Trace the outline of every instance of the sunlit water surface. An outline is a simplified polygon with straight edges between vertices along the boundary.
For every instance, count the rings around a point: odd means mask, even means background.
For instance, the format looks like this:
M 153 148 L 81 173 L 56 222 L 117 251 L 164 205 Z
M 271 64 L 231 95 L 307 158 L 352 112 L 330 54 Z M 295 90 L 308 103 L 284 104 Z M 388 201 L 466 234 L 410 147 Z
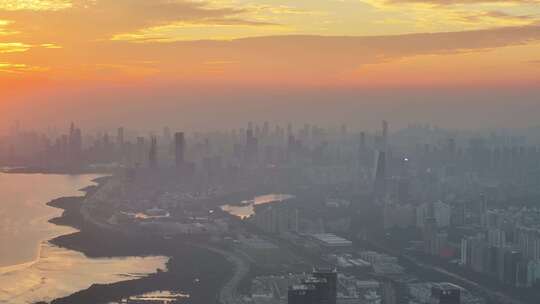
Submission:
M 257 196 L 252 200 L 244 201 L 239 204 L 229 204 L 221 206 L 221 209 L 233 215 L 237 216 L 241 218 L 247 218 L 254 214 L 254 206 L 256 205 L 265 204 L 278 201 L 282 201 L 293 198 L 295 197 L 293 195 L 283 194 L 267 194 L 265 195 Z
M 48 300 L 68 295 L 79 290 L 87 288 L 94 283 L 110 283 L 129 279 L 134 276 L 155 272 L 156 268 L 164 268 L 167 259 L 163 257 L 98 259 L 90 259 L 77 252 L 52 246 L 46 241 L 57 236 L 74 232 L 72 228 L 49 224 L 48 220 L 61 214 L 62 210 L 46 206 L 45 203 L 58 197 L 82 195 L 79 189 L 92 184 L 92 180 L 99 175 L 60 175 L 38 174 L 8 174 L 0 173 L 0 303 L 21 304 L 44 300 Z

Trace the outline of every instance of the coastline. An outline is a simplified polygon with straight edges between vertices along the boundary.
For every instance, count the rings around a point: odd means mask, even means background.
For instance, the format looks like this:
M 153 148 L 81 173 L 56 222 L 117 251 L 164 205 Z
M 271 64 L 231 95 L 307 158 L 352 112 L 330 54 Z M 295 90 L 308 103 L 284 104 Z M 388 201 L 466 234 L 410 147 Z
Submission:
M 52 199 L 45 203 L 46 206 L 54 208 L 56 209 L 52 209 L 54 214 L 49 214 L 38 219 L 41 221 L 49 223 L 58 226 L 63 226 L 68 229 L 65 231 L 58 231 L 52 235 L 42 237 L 38 241 L 34 251 L 33 257 L 24 259 L 5 265 L 0 265 L 0 274 L 3 274 L 25 268 L 37 263 L 41 254 L 42 249 L 42 245 L 59 236 L 76 232 L 73 230 L 78 228 L 73 225 L 68 225 L 54 222 L 56 219 L 60 219 L 62 216 L 61 212 L 65 209 L 56 205 L 57 201 L 82 199 L 83 198 L 90 193 L 95 190 L 99 183 L 106 180 L 107 175 L 97 174 L 90 173 L 90 175 L 97 175 L 99 176 L 89 180 L 91 184 L 75 190 L 79 192 L 79 195 L 75 194 L 71 195 Z M 4 169 L 0 170 L 0 174 L 11 175 L 17 175 L 17 173 L 11 173 Z M 50 175 L 47 173 L 40 173 L 36 172 L 32 173 L 24 173 L 22 172 L 18 174 L 28 175 L 33 174 L 37 174 Z M 51 173 L 51 175 L 64 175 L 66 174 L 55 173 Z M 84 173 L 75 173 L 75 175 L 87 175 Z
M 94 174 L 112 174 L 114 170 L 110 170 L 110 172 L 102 168 L 80 168 L 60 167 L 56 168 L 48 167 L 35 167 L 37 166 L 27 167 L 22 166 L 20 167 L 5 167 L 0 170 L 1 172 L 9 174 L 60 174 L 71 175 Z
M 94 284 L 85 290 L 81 290 L 65 297 L 56 299 L 49 303 L 53 304 L 76 303 L 104 303 L 116 301 L 132 296 L 159 290 L 167 290 L 189 294 L 191 303 L 207 304 L 216 302 L 218 293 L 223 284 L 233 271 L 233 265 L 221 255 L 197 244 L 208 240 L 185 237 L 176 237 L 172 239 L 163 239 L 148 235 L 131 237 L 111 231 L 107 231 L 85 220 L 80 211 L 85 199 L 106 182 L 108 175 L 92 180 L 97 184 L 83 188 L 85 195 L 78 197 L 61 197 L 48 202 L 48 206 L 64 210 L 60 216 L 50 219 L 50 223 L 74 228 L 79 231 L 55 237 L 49 241 L 52 245 L 82 253 L 91 258 L 110 258 L 133 257 L 164 256 L 169 258 L 165 270 L 157 269 L 155 273 L 138 278 L 109 284 Z M 215 294 L 207 291 L 215 289 Z

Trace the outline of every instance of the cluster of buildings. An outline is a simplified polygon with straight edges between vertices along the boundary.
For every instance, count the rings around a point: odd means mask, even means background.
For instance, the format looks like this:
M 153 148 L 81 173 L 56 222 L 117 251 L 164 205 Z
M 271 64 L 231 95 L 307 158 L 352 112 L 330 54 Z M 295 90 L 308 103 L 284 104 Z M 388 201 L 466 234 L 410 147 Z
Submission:
M 540 226 L 538 226 L 540 214 L 537 209 L 524 208 L 520 209 L 510 208 L 506 210 L 488 210 L 484 216 L 484 229 L 475 235 L 466 237 L 461 240 L 461 257 L 460 261 L 462 265 L 476 272 L 488 275 L 510 286 L 517 287 L 535 287 L 540 281 Z
M 381 298 L 382 286 L 379 282 L 372 280 L 363 280 L 351 275 L 346 275 L 338 272 L 334 269 L 326 268 L 316 268 L 310 273 L 305 273 L 295 274 L 258 276 L 253 278 L 249 293 L 236 299 L 238 303 L 247 304 L 349 304 L 381 304 Z
M 317 269 L 313 271 L 312 275 L 302 280 L 300 284 L 296 284 L 289 287 L 287 304 L 337 304 L 337 299 L 338 275 L 336 270 L 326 269 Z
M 270 202 L 270 203 L 255 205 L 254 208 L 254 213 L 248 220 L 264 232 L 274 234 L 281 234 L 291 232 L 299 232 L 299 211 L 295 204 L 290 200 L 283 200 L 285 201 Z
M 110 163 L 121 172 L 99 189 L 85 206 L 87 213 L 104 224 L 136 232 L 144 230 L 162 235 L 193 234 L 223 235 L 229 231 L 229 222 L 200 203 L 228 194 L 269 189 L 293 189 L 320 197 L 323 202 L 317 205 L 289 200 L 256 205 L 253 214 L 245 220 L 262 232 L 302 247 L 311 253 L 323 255 L 328 262 L 345 273 L 363 271 L 382 279 L 375 282 L 349 280 L 333 271 L 317 271 L 290 284 L 278 283 L 278 279 L 259 279 L 262 290 L 251 297 L 252 303 L 320 303 L 339 303 L 394 304 L 386 279 L 390 278 L 406 288 L 411 303 L 475 303 L 463 288 L 445 283 L 411 281 L 395 257 L 372 251 L 355 251 L 353 243 L 341 234 L 379 243 L 402 242 L 393 248 L 410 249 L 421 257 L 429 256 L 461 266 L 514 287 L 534 287 L 540 279 L 540 211 L 532 208 L 489 208 L 489 203 L 496 205 L 512 204 L 515 197 L 525 197 L 531 200 L 540 197 L 540 160 L 539 137 L 514 135 L 509 130 L 491 134 L 481 132 L 451 131 L 429 126 L 412 125 L 390 134 L 388 122 L 383 121 L 380 129 L 373 132 L 351 132 L 347 126 L 325 127 L 307 124 L 296 128 L 291 124 L 250 123 L 241 128 L 208 132 L 174 133 L 166 126 L 162 132 L 142 133 L 120 127 L 113 132 L 84 133 L 73 123 L 65 134 L 25 131 L 18 127 L 0 139 L 0 165 L 14 166 L 21 165 L 48 168 L 80 168 Z M 252 236 L 235 239 L 235 246 L 258 262 L 271 264 L 280 253 L 280 247 L 260 237 Z
M 312 304 L 325 303 L 348 304 L 390 304 L 394 303 L 421 304 L 485 304 L 485 300 L 472 294 L 461 286 L 446 282 L 412 282 L 405 285 L 404 294 L 398 296 L 394 286 L 386 280 L 360 279 L 354 276 L 327 270 L 316 270 L 311 274 L 257 277 L 252 281 L 251 296 L 244 298 L 243 304 L 258 304 Z
M 219 191 L 201 193 L 191 191 L 173 180 L 169 180 L 155 177 L 132 180 L 123 176 L 115 176 L 109 178 L 92 196 L 88 198 L 85 206 L 89 219 L 113 229 L 125 231 L 132 233 L 150 233 L 167 236 L 182 235 L 225 235 L 229 229 L 229 224 L 223 217 L 204 207 L 201 202 L 220 193 Z
M 422 283 L 413 283 L 408 285 L 408 288 L 411 298 L 408 303 L 411 304 L 459 304 L 463 303 L 476 304 L 481 304 L 485 303 L 483 299 L 471 295 L 468 291 L 461 287 L 452 283 L 444 282 L 437 283 L 433 282 L 426 282 Z
M 488 200 L 481 195 L 475 204 L 465 204 L 461 202 L 450 204 L 439 202 L 417 205 L 413 210 L 410 205 L 397 205 L 393 207 L 386 206 L 383 212 L 384 228 L 414 228 L 418 233 L 419 243 L 411 238 L 409 244 L 414 249 L 428 255 L 450 262 L 458 261 L 460 265 L 472 271 L 486 276 L 512 287 L 533 287 L 540 282 L 540 229 L 538 225 L 540 218 L 538 210 L 530 208 L 520 208 L 492 209 L 488 208 Z

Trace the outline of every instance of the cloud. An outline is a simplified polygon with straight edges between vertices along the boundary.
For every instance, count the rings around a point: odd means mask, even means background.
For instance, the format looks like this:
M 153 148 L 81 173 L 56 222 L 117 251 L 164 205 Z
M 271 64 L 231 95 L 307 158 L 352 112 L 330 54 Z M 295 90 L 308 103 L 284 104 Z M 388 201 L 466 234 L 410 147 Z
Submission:
M 506 27 L 482 30 L 434 33 L 424 33 L 382 36 L 335 36 L 299 35 L 277 36 L 247 38 L 228 41 L 211 41 L 177 42 L 166 44 L 152 44 L 133 48 L 134 52 L 162 54 L 164 59 L 171 52 L 193 56 L 210 57 L 214 54 L 218 53 L 234 61 L 244 62 L 248 61 L 254 64 L 271 60 L 273 64 L 291 65 L 292 63 L 312 61 L 315 66 L 339 62 L 352 64 L 365 62 L 372 63 L 386 59 L 429 54 L 443 54 L 483 50 L 514 45 L 520 45 L 540 40 L 540 26 L 532 25 L 526 26 Z
M 31 66 L 30 66 L 26 64 L 18 63 L 0 62 L 0 73 L 17 74 L 30 71 L 34 72 L 39 71 L 46 71 L 47 69 L 43 67 Z
M 113 69 L 115 79 L 152 76 L 152 81 L 168 81 L 179 83 L 192 81 L 225 83 L 229 81 L 267 83 L 285 81 L 292 83 L 335 83 L 366 65 L 396 61 L 403 58 L 426 55 L 465 54 L 518 45 L 525 45 L 540 41 L 540 26 L 533 25 L 504 27 L 481 30 L 395 35 L 365 36 L 276 35 L 226 40 L 201 40 L 201 37 L 208 37 L 216 27 L 221 30 L 238 26 L 260 29 L 279 25 L 254 22 L 235 16 L 238 10 L 209 8 L 201 4 L 177 3 L 184 7 L 183 14 L 168 17 L 129 21 L 123 20 L 111 28 L 97 26 L 99 20 L 106 24 L 113 19 L 101 20 L 103 16 L 81 15 L 84 9 L 73 7 L 73 16 L 62 11 L 38 13 L 47 15 L 50 21 L 38 31 L 44 35 L 34 35 L 27 39 L 39 37 L 40 41 L 23 43 L 18 49 L 30 48 L 27 52 L 10 54 L 17 57 L 2 61 L 22 62 L 31 66 L 50 66 L 49 74 L 56 79 L 79 79 L 100 81 L 111 78 L 109 73 Z M 161 29 L 154 33 L 145 33 L 138 37 L 119 37 L 114 35 L 136 33 L 146 28 L 151 24 Z M 498 18 L 507 18 L 502 14 L 492 12 L 485 15 Z M 114 10 L 110 18 L 121 18 L 121 13 Z M 112 2 L 106 1 L 95 5 L 115 6 Z M 162 10 L 163 1 L 156 1 L 157 10 Z M 207 62 L 227 62 L 231 64 L 211 65 Z M 61 14 L 63 18 L 53 19 L 54 14 Z M 16 37 L 24 41 L 25 35 L 21 34 Z M 179 35 L 188 39 L 182 41 L 178 40 Z M 142 0 L 133 0 L 136 5 Z M 131 43 L 138 40 L 146 43 Z M 73 34 L 71 40 L 65 37 Z M 135 18 L 130 15 L 123 19 Z M 140 11 L 140 7 L 130 13 Z M 121 38 L 112 41 L 111 37 Z
M 208 18 L 186 22 L 177 22 L 161 26 L 152 27 L 139 30 L 135 32 L 118 34 L 114 35 L 111 39 L 117 41 L 148 42 L 166 42 L 186 40 L 199 40 L 202 31 L 204 39 L 227 40 L 238 38 L 238 28 L 256 28 L 263 27 L 272 28 L 282 26 L 278 24 L 262 21 L 245 20 L 237 18 Z
M 2 0 L 0 3 L 0 10 L 13 11 L 21 11 L 25 10 L 30 11 L 54 11 L 66 9 L 72 7 L 72 3 L 71 0 Z
M 319 83 L 332 84 L 339 83 L 344 77 L 349 80 L 352 74 L 358 72 L 363 66 L 397 61 L 401 59 L 427 55 L 447 55 L 477 53 L 506 47 L 527 45 L 540 42 L 540 26 L 520 26 L 491 29 L 459 32 L 429 33 L 382 36 L 301 36 L 295 35 L 246 38 L 227 41 L 184 41 L 136 44 L 127 42 L 113 41 L 103 42 L 92 54 L 96 59 L 85 54 L 84 59 L 89 61 L 107 58 L 109 63 L 117 63 L 141 61 L 152 62 L 151 67 L 160 72 L 153 74 L 154 80 L 172 81 L 179 83 L 193 81 L 226 83 L 230 82 L 245 83 L 253 82 L 266 84 L 286 81 L 292 84 Z M 224 62 L 231 63 L 219 65 L 219 74 L 209 67 L 208 62 Z M 467 66 L 463 66 L 459 69 L 468 70 Z M 74 64 L 81 60 L 76 58 Z
M 386 3 L 391 4 L 427 4 L 445 6 L 453 5 L 482 4 L 517 4 L 515 3 L 522 4 L 540 4 L 540 1 L 536 0 L 385 0 Z
M 476 22 L 480 21 L 485 18 L 490 18 L 508 20 L 528 21 L 535 20 L 537 17 L 530 15 L 512 15 L 504 12 L 498 11 L 485 11 L 487 12 L 474 13 L 466 15 L 465 14 L 462 18 L 465 20 L 472 22 Z
M 8 30 L 7 27 L 11 25 L 13 22 L 8 20 L 4 20 L 0 19 L 0 36 L 7 36 L 17 34 L 17 32 L 12 30 Z
M 387 4 L 425 4 L 437 6 L 467 5 L 487 4 L 508 5 L 518 4 L 521 5 L 535 5 L 540 4 L 540 0 L 382 0 Z
M 73 0 L 68 8 L 62 10 L 44 9 L 49 1 L 41 0 L 32 5 L 22 5 L 23 1 L 13 1 L 19 5 L 0 6 L 0 11 L 5 19 L 16 22 L 12 26 L 22 33 L 22 37 L 32 38 L 39 37 L 44 40 L 71 43 L 99 40 L 106 40 L 119 35 L 140 35 L 146 31 L 155 31 L 155 29 L 169 28 L 179 24 L 207 24 L 235 26 L 254 26 L 271 25 L 267 22 L 245 18 L 248 9 L 226 6 L 222 7 L 210 6 L 208 1 L 167 0 Z M 18 7 L 21 9 L 8 9 Z
M 525 25 L 534 24 L 538 22 L 538 17 L 533 15 L 514 15 L 501 11 L 488 11 L 472 12 L 461 11 L 453 13 L 452 18 L 458 22 L 466 24 L 481 24 L 486 25 L 491 24 L 495 26 L 521 26 Z
M 19 42 L 0 42 L 0 53 L 12 53 L 25 52 L 31 48 L 31 45 Z

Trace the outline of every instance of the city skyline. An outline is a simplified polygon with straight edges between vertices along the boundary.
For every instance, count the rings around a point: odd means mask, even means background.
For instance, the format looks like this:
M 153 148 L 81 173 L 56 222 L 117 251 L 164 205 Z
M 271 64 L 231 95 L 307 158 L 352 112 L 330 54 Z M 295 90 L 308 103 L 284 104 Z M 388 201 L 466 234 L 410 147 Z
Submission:
M 0 0 L 0 298 L 0 304 L 174 304 L 540 304 L 540 0 Z

